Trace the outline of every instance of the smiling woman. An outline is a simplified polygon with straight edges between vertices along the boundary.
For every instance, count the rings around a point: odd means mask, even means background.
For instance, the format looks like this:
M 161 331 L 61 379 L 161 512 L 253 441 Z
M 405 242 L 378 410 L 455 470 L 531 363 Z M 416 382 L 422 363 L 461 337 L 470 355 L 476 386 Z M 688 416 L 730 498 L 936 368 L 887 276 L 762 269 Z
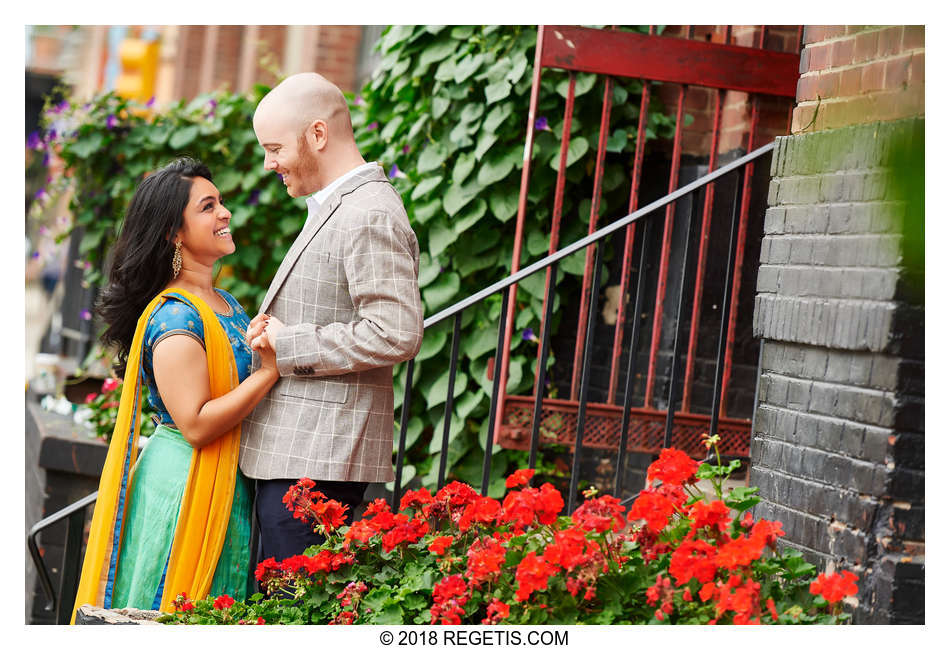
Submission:
M 97 307 L 108 327 L 102 341 L 119 349 L 117 369 L 126 374 L 119 412 L 102 476 L 76 604 L 168 610 L 178 593 L 244 596 L 248 577 L 251 497 L 249 483 L 237 467 L 241 422 L 278 379 L 273 349 L 260 347 L 261 368 L 252 372 L 250 347 L 245 339 L 249 318 L 232 295 L 213 287 L 213 264 L 236 249 L 229 228 L 231 217 L 205 165 L 184 157 L 148 176 L 135 191 L 115 247 L 109 281 Z M 135 414 L 142 379 L 148 387 L 149 400 L 157 414 L 156 431 L 140 458 L 136 459 L 139 417 Z

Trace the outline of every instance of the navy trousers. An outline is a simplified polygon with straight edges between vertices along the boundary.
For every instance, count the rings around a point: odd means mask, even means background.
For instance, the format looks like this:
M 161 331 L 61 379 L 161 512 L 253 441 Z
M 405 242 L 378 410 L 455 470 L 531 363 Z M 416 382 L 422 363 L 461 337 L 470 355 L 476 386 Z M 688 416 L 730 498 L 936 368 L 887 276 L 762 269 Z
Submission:
M 257 480 L 256 485 L 256 514 L 259 532 L 257 562 L 273 557 L 278 562 L 291 556 L 301 554 L 309 546 L 322 544 L 325 540 L 324 536 L 314 532 L 309 524 L 293 518 L 292 513 L 286 507 L 282 500 L 288 489 L 296 483 L 296 479 L 275 479 L 271 480 Z M 355 509 L 361 504 L 368 482 L 315 481 L 316 485 L 313 490 L 322 492 L 329 499 L 336 500 L 349 507 L 346 513 L 346 526 L 352 523 Z

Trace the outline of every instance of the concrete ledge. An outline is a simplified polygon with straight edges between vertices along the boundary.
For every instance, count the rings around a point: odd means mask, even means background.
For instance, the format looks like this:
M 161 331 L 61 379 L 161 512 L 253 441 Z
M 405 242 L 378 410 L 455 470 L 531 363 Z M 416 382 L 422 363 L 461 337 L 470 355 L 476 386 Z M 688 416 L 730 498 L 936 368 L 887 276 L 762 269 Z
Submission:
M 77 610 L 75 622 L 76 625 L 162 625 L 154 620 L 161 612 L 150 610 L 143 610 L 132 608 L 128 608 L 113 610 L 104 609 L 90 605 L 83 605 Z

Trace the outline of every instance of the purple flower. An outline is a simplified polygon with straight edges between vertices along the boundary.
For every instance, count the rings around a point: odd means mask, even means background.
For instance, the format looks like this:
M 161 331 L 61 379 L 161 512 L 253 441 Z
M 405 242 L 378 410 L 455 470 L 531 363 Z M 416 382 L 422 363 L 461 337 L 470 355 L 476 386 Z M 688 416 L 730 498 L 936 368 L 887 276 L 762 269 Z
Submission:
M 365 100 L 360 96 L 362 95 L 357 95 L 354 99 L 354 105 L 358 106 L 363 105 L 365 104 Z
M 80 313 L 79 315 L 81 319 L 87 321 L 91 320 L 92 316 L 91 312 L 87 309 L 83 309 Z
M 118 121 L 114 114 L 109 114 L 106 120 L 106 127 L 109 129 L 113 129 L 116 125 Z
M 27 147 L 34 150 L 41 150 L 43 143 L 37 131 L 33 131 L 28 137 L 27 142 Z
M 532 328 L 526 328 L 522 334 L 522 339 L 526 341 L 530 341 L 537 342 L 538 340 L 534 333 Z
M 398 167 L 395 163 L 391 169 L 388 175 L 389 179 L 398 178 L 405 178 L 406 176 Z
M 36 259 L 40 257 L 40 252 L 38 251 L 34 251 L 31 256 L 34 259 Z
M 45 187 L 37 190 L 34 195 L 34 199 L 37 200 L 41 200 L 47 196 L 47 193 Z
M 60 113 L 67 109 L 69 105 L 68 101 L 64 100 L 58 104 L 57 105 L 54 110 L 55 113 Z
M 214 100 L 213 98 L 209 100 L 208 104 L 212 111 L 215 109 L 218 103 L 215 99 Z
M 255 189 L 251 193 L 248 199 L 247 204 L 253 206 L 258 205 L 259 199 L 260 191 Z
M 49 153 L 45 153 L 47 154 L 44 154 L 43 163 L 44 167 L 48 167 L 50 162 L 50 158 Z
M 156 101 L 156 99 L 154 95 L 147 101 L 146 106 L 147 108 L 151 108 L 155 105 Z
M 544 116 L 542 116 L 537 118 L 534 125 L 536 130 L 543 131 L 549 131 L 551 130 L 548 124 L 548 119 Z
M 402 151 L 403 154 L 408 154 L 410 150 L 410 146 L 408 144 L 403 146 Z
M 366 126 L 366 130 L 371 131 L 377 129 L 379 125 L 377 121 L 375 121 Z
M 56 138 L 58 134 L 56 129 L 55 128 L 51 128 L 48 132 L 46 141 L 48 142 L 53 140 Z

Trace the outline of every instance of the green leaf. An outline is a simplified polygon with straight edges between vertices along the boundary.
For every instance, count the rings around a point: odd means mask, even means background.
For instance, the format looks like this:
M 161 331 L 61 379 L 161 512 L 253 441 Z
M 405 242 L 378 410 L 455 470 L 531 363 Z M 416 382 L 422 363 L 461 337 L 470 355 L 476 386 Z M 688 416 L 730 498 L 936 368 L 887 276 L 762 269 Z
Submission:
M 436 198 L 422 204 L 413 204 L 413 215 L 416 223 L 420 224 L 424 224 L 434 215 L 442 211 L 442 198 Z
M 448 155 L 448 151 L 446 147 L 440 143 L 431 143 L 425 149 L 419 157 L 417 165 L 417 173 L 422 174 L 438 168 L 445 160 Z
M 215 174 L 215 183 L 219 191 L 223 194 L 227 194 L 236 188 L 242 180 L 242 175 L 238 170 L 230 168 L 226 168 Z
M 508 97 L 511 92 L 511 83 L 504 79 L 496 83 L 490 85 L 485 88 L 485 95 L 487 104 L 492 104 Z
M 435 119 L 439 119 L 446 111 L 451 103 L 450 99 L 437 96 L 432 99 L 432 117 Z
M 104 136 L 101 132 L 95 132 L 86 137 L 84 137 L 68 147 L 75 155 L 81 159 L 86 159 L 93 153 L 100 150 L 103 144 Z
M 562 270 L 566 273 L 573 275 L 582 276 L 584 273 L 586 261 L 586 252 L 582 249 L 563 258 L 559 263 L 559 270 Z
M 466 40 L 474 33 L 475 27 L 470 25 L 462 25 L 460 26 L 455 26 L 450 33 L 453 38 L 460 40 Z
M 512 57 L 510 64 L 511 66 L 504 79 L 512 83 L 516 83 L 521 80 L 528 66 L 528 60 L 526 56 L 519 54 Z
M 433 224 L 429 231 L 429 253 L 434 257 L 440 254 L 457 239 L 457 233 L 441 221 Z
M 424 179 L 414 187 L 410 198 L 414 201 L 420 197 L 424 196 L 441 183 L 444 177 L 441 173 L 437 175 L 429 176 Z
M 482 162 L 477 177 L 480 184 L 486 186 L 491 185 L 505 178 L 514 168 L 514 164 L 509 157 L 496 155 L 489 156 Z
M 406 439 L 405 444 L 405 449 L 409 449 L 418 439 L 424 428 L 424 424 L 421 418 L 413 415 L 407 423 Z M 400 423 L 395 423 L 394 429 L 393 451 L 398 451 L 399 440 L 401 433 L 399 429 Z
M 464 354 L 470 359 L 474 360 L 479 358 L 486 353 L 494 350 L 497 345 L 497 329 L 492 327 L 485 327 L 477 330 L 461 339 L 461 347 Z
M 537 230 L 531 230 L 528 234 L 526 244 L 529 255 L 536 256 L 547 253 L 550 247 L 550 234 Z
M 425 287 L 435 279 L 440 274 L 440 265 L 437 259 L 431 259 L 429 251 L 425 251 L 420 254 L 419 272 L 419 276 L 418 280 L 420 287 Z
M 97 230 L 90 230 L 84 234 L 80 242 L 79 253 L 82 257 L 89 252 L 99 247 L 102 243 L 102 232 Z
M 742 486 L 734 488 L 725 496 L 724 501 L 729 507 L 740 512 L 747 510 L 761 501 L 760 497 L 756 496 L 759 487 L 750 487 Z
M 454 80 L 456 84 L 461 84 L 475 73 L 481 65 L 484 58 L 482 54 L 473 55 L 469 54 L 464 57 L 455 67 Z
M 494 132 L 512 114 L 514 107 L 512 103 L 505 103 L 494 106 L 482 122 L 482 129 L 487 132 Z
M 199 127 L 195 125 L 192 125 L 174 132 L 169 139 L 169 145 L 173 150 L 178 150 L 192 143 L 199 134 Z
M 439 353 L 445 346 L 449 334 L 444 330 L 440 330 L 432 333 L 426 332 L 419 352 L 416 356 L 416 361 L 421 361 L 432 357 Z
M 575 98 L 582 96 L 591 90 L 594 86 L 597 80 L 597 75 L 589 73 L 579 73 L 576 78 L 575 87 Z M 557 93 L 563 98 L 567 98 L 569 79 L 566 75 L 556 86 Z
M 480 220 L 487 210 L 487 202 L 480 197 L 476 202 L 466 209 L 464 213 L 452 221 L 452 226 L 456 233 L 460 234 L 469 228 Z
M 425 64 L 441 61 L 454 52 L 457 47 L 457 43 L 451 39 L 444 39 L 430 46 L 423 51 L 420 57 L 420 63 Z
M 451 59 L 446 59 L 441 62 L 436 71 L 434 78 L 439 81 L 449 81 L 453 79 L 456 66 L 456 62 Z
M 454 183 L 458 184 L 465 180 L 471 172 L 475 165 L 476 160 L 474 154 L 469 151 L 458 156 L 452 172 L 452 179 Z
M 492 214 L 501 222 L 505 222 L 517 214 L 520 189 L 516 186 L 512 185 L 498 190 L 493 189 L 489 195 L 489 203 Z
M 460 287 L 460 278 L 458 273 L 452 272 L 440 274 L 438 278 L 432 283 L 422 290 L 422 296 L 430 314 L 434 314 L 439 308 L 444 306 L 451 302 L 457 295 Z
M 476 197 L 481 188 L 475 181 L 464 184 L 455 183 L 449 186 L 443 199 L 443 205 L 447 214 L 451 217 L 459 212 L 464 207 Z
M 571 140 L 568 146 L 568 150 L 566 163 L 566 167 L 569 167 L 583 157 L 589 149 L 589 144 L 585 136 L 577 136 Z M 549 165 L 553 170 L 557 171 L 560 163 L 559 156 L 556 156 L 551 159 Z
M 625 148 L 628 140 L 626 131 L 617 128 L 608 139 L 606 145 L 606 149 L 608 152 L 619 153 Z
M 491 147 L 497 140 L 498 136 L 494 133 L 487 132 L 483 131 L 480 135 L 478 141 L 475 151 L 475 155 L 476 159 L 481 160 L 482 157 Z
M 459 118 L 462 123 L 467 123 L 476 120 L 484 114 L 485 108 L 483 104 L 468 104 L 462 111 Z
M 449 376 L 449 369 L 447 368 L 436 380 L 429 389 L 426 397 L 428 409 L 432 409 L 441 404 L 445 404 L 448 392 Z M 465 392 L 468 382 L 467 376 L 463 373 L 457 371 L 453 391 L 453 400 L 459 397 Z
M 391 140 L 403 122 L 404 118 L 402 115 L 397 115 L 387 122 L 380 134 L 380 137 L 387 142 Z

